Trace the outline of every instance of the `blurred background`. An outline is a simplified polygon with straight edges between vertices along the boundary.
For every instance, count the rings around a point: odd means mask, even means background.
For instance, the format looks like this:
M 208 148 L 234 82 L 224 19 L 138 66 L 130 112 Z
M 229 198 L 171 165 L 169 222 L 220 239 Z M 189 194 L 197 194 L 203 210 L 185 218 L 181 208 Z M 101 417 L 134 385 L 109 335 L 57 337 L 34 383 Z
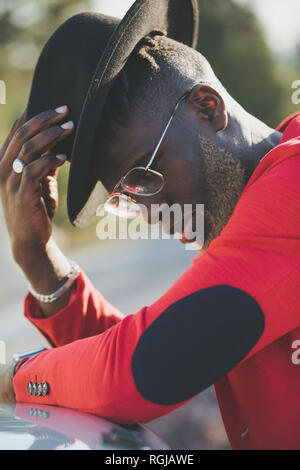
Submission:
M 248 111 L 274 127 L 288 115 L 300 109 L 291 100 L 293 82 L 300 78 L 300 4 L 298 0 L 288 0 L 283 4 L 281 0 L 199 0 L 200 18 L 200 28 L 198 48 L 209 60 L 218 76 L 230 92 Z M 186 251 L 177 240 L 144 241 L 97 241 L 95 225 L 83 230 L 72 228 L 66 216 L 66 193 L 68 169 L 66 164 L 59 176 L 60 206 L 55 222 L 55 239 L 68 256 L 76 260 L 106 297 L 125 313 L 133 313 L 156 300 L 190 264 L 197 253 Z M 130 0 L 0 0 L 0 79 L 6 83 L 6 104 L 0 104 L 0 143 L 4 138 L 10 126 L 26 105 L 30 90 L 34 67 L 43 45 L 58 25 L 70 16 L 79 12 L 91 10 L 122 17 L 134 2 Z M 229 448 L 213 389 L 209 389 L 176 412 L 150 425 L 176 449 L 225 449 Z M 0 339 L 6 342 L 8 359 L 13 352 L 48 344 L 41 336 L 22 316 L 22 304 L 26 289 L 26 281 L 12 259 L 4 221 L 0 210 Z

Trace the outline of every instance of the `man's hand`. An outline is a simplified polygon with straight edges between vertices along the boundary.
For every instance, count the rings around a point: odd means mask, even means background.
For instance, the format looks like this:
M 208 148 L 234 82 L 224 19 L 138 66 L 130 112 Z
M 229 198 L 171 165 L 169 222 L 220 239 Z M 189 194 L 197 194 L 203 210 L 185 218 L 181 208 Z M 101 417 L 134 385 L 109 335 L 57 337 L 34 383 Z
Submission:
M 0 151 L 0 193 L 7 226 L 11 241 L 13 254 L 21 268 L 26 254 L 30 256 L 32 252 L 45 247 L 51 236 L 53 219 L 56 212 L 58 200 L 57 193 L 57 183 L 56 179 L 58 168 L 64 163 L 66 156 L 51 155 L 50 151 L 57 143 L 70 135 L 74 128 L 64 128 L 59 124 L 66 116 L 68 111 L 66 106 L 58 111 L 52 110 L 44 112 L 25 123 L 26 111 L 23 112 L 10 131 Z M 16 174 L 12 168 L 13 162 L 17 157 L 26 165 L 22 174 Z
M 56 178 L 59 167 L 65 162 L 65 156 L 51 155 L 51 149 L 59 142 L 63 140 L 73 132 L 73 123 L 61 124 L 62 120 L 66 118 L 69 109 L 65 105 L 55 110 L 46 111 L 26 122 L 26 109 L 12 127 L 0 150 L 0 194 L 5 218 L 10 238 L 14 258 L 35 290 L 41 294 L 49 294 L 54 292 L 65 283 L 70 270 L 70 264 L 60 251 L 51 237 L 53 220 L 58 204 L 58 195 Z M 40 303 L 41 310 L 47 316 L 51 316 L 66 306 L 70 295 L 70 291 L 51 304 Z M 21 174 L 16 174 L 12 168 L 13 162 L 18 157 L 26 166 Z
M 11 379 L 10 373 L 11 365 L 7 366 L 8 365 L 0 365 L 0 403 L 13 403 L 17 400 L 16 399 L 14 391 L 12 377 Z

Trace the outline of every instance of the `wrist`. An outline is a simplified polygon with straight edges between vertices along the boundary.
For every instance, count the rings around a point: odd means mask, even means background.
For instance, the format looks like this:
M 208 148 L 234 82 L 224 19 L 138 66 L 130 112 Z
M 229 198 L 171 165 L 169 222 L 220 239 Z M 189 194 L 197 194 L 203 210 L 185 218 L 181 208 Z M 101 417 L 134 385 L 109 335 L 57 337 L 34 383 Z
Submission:
M 36 264 L 40 264 L 41 260 L 47 258 L 49 249 L 49 242 L 45 243 L 47 244 L 38 243 L 30 245 L 22 244 L 16 242 L 12 242 L 12 253 L 14 261 L 15 261 L 26 275 Z
M 63 285 L 56 290 L 50 294 L 46 294 L 35 291 L 29 283 L 29 290 L 32 296 L 37 300 L 42 303 L 54 303 L 67 293 L 72 286 L 74 284 L 80 273 L 80 269 L 78 265 L 69 259 L 70 266 L 70 270 L 66 277 L 66 280 Z
M 71 270 L 71 265 L 67 258 L 64 256 L 55 243 L 53 239 L 50 239 L 46 245 L 37 246 L 34 250 L 23 250 L 22 256 L 18 256 L 17 263 L 21 268 L 34 291 L 47 295 L 53 293 L 65 283 Z

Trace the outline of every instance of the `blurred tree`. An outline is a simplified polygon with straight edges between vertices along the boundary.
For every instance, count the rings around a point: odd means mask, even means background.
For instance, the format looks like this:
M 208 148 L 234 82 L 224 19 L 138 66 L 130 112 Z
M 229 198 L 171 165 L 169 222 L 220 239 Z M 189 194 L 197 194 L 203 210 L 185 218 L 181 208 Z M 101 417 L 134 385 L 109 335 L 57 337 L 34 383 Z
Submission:
M 7 107 L 0 109 L 0 138 L 2 139 L 7 130 L 8 124 L 16 117 L 16 113 L 25 106 L 28 96 L 34 67 L 41 49 L 43 45 L 57 27 L 68 17 L 80 11 L 91 8 L 93 0 L 0 0 L 0 55 L 2 59 L 0 63 L 0 79 L 5 81 L 7 86 Z
M 300 66 L 300 38 L 295 48 L 294 58 L 296 63 L 299 68 Z
M 11 124 L 26 105 L 29 95 L 33 71 L 42 47 L 57 27 L 66 19 L 74 14 L 91 9 L 93 4 L 93 0 L 0 0 L 0 55 L 2 59 L 0 63 L 0 79 L 6 82 L 6 105 L 0 105 L 0 142 L 5 137 Z M 60 202 L 58 214 L 55 221 L 57 226 L 68 226 L 73 233 L 74 229 L 67 223 L 66 208 L 66 199 L 68 163 L 60 170 L 59 179 Z M 81 236 L 86 236 L 83 232 Z
M 262 27 L 249 7 L 235 3 L 233 0 L 199 0 L 200 26 L 198 48 L 209 61 L 220 80 L 236 100 L 250 112 L 270 125 L 275 126 L 284 118 L 282 103 L 287 97 L 286 84 L 278 77 L 276 61 L 264 38 Z

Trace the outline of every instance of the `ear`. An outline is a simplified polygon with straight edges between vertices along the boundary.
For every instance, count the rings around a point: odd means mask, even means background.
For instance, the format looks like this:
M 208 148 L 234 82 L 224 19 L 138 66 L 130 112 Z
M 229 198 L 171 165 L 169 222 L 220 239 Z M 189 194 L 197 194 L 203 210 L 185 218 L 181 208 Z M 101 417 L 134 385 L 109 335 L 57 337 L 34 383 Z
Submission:
M 228 122 L 228 116 L 225 104 L 223 99 L 219 93 L 214 89 L 206 85 L 202 85 L 198 84 L 191 91 L 189 97 L 189 103 L 192 108 L 199 118 L 203 121 L 209 122 L 212 126 L 215 132 L 219 132 L 227 128 Z

